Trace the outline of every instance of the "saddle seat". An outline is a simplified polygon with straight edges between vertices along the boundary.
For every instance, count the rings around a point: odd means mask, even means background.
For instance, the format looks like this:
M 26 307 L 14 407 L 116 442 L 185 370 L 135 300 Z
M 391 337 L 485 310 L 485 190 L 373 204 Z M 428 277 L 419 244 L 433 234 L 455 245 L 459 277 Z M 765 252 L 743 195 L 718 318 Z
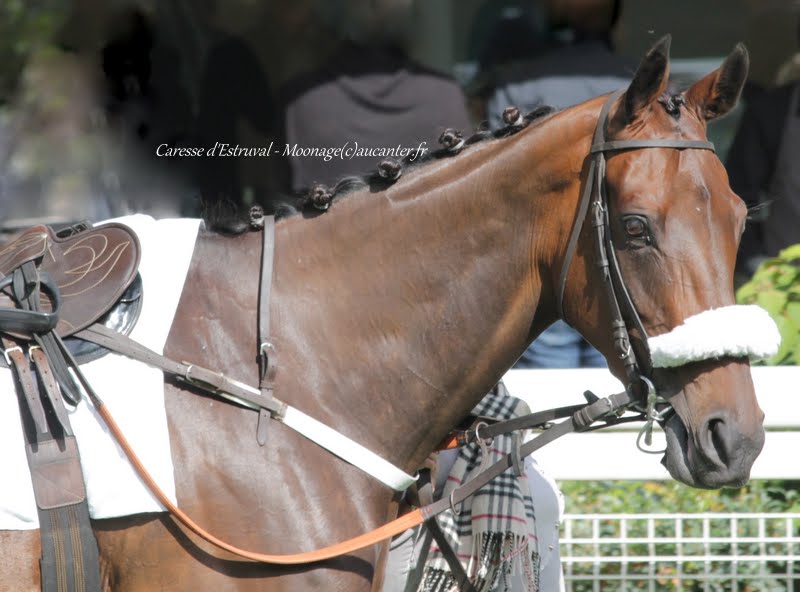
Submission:
M 109 223 L 64 237 L 59 235 L 50 227 L 41 225 L 27 229 L 0 245 L 0 278 L 7 276 L 24 263 L 33 262 L 40 273 L 47 272 L 60 293 L 60 304 L 56 331 L 62 338 L 70 336 L 97 321 L 110 310 L 132 283 L 137 274 L 141 253 L 138 238 L 129 228 L 121 224 Z M 41 307 L 44 312 L 52 312 L 52 297 L 43 289 L 41 299 Z M 0 308 L 15 308 L 13 300 L 6 294 L 0 292 Z

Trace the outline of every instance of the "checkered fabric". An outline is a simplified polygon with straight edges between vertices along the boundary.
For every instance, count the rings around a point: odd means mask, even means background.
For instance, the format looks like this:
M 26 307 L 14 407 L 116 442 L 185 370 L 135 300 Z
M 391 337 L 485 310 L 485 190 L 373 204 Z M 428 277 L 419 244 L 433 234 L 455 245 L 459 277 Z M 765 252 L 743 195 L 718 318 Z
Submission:
M 534 510 L 526 474 L 518 477 L 509 469 L 456 508 L 457 515 L 452 509 L 440 514 L 439 523 L 476 588 L 481 592 L 507 590 L 507 577 L 521 569 L 524 574 L 528 592 L 538 592 L 539 560 L 536 541 Z M 472 444 L 462 449 L 448 476 L 442 497 L 447 498 L 451 491 L 512 450 L 512 439 L 510 435 L 497 437 L 487 445 Z M 530 413 L 527 403 L 510 396 L 501 383 L 472 410 L 474 415 L 506 420 Z M 419 590 L 426 592 L 446 592 L 457 591 L 457 584 L 438 548 L 434 543 L 425 566 Z

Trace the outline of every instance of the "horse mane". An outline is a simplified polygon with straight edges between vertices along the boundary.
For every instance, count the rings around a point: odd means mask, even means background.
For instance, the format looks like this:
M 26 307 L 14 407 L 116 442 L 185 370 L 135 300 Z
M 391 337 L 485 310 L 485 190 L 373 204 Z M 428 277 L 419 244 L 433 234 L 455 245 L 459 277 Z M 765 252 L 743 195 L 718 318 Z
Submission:
M 362 175 L 350 175 L 342 178 L 332 186 L 314 184 L 309 190 L 291 195 L 282 195 L 273 201 L 272 210 L 265 213 L 275 215 L 278 220 L 301 214 L 308 216 L 318 215 L 326 211 L 334 200 L 362 189 L 368 189 L 373 192 L 382 191 L 393 185 L 405 170 L 412 170 L 429 163 L 460 154 L 466 147 L 493 139 L 507 138 L 535 123 L 540 123 L 546 115 L 554 113 L 556 109 L 549 106 L 541 106 L 523 115 L 518 108 L 512 106 L 505 109 L 502 116 L 505 126 L 496 130 L 489 130 L 484 125 L 465 140 L 461 131 L 448 128 L 439 137 L 441 148 L 422 155 L 413 152 L 398 160 L 390 158 L 383 159 L 375 170 Z M 260 206 L 255 206 L 247 213 L 240 211 L 232 201 L 204 205 L 202 215 L 206 228 L 225 234 L 240 234 L 258 226 L 257 220 L 264 212 Z

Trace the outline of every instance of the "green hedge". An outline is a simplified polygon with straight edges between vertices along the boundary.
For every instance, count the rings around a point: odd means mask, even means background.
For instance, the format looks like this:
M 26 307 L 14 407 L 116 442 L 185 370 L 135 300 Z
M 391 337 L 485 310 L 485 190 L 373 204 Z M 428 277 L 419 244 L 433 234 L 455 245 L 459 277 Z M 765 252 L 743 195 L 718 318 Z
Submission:
M 39 0 L 35 2 L 28 0 L 0 0 L 0 105 L 10 100 L 15 90 L 18 78 L 28 57 L 36 50 L 53 42 L 55 36 L 66 20 L 69 3 L 62 0 Z
M 737 489 L 709 490 L 699 490 L 671 481 L 566 481 L 558 483 L 566 499 L 566 513 L 650 513 L 737 512 L 800 512 L 800 481 L 770 480 L 754 480 L 744 487 Z
M 782 340 L 779 350 L 773 357 L 766 361 L 767 365 L 789 364 L 800 365 L 800 243 L 782 250 L 776 257 L 768 259 L 761 263 L 750 280 L 739 288 L 736 293 L 736 300 L 741 304 L 758 304 L 768 311 L 775 321 L 781 334 Z

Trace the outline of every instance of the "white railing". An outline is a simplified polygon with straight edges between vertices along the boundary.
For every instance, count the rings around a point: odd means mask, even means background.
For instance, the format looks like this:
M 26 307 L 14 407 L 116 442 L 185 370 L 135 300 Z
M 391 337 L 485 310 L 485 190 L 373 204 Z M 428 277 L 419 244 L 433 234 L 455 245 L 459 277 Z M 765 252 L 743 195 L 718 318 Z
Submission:
M 796 592 L 800 592 L 800 514 L 656 514 L 566 515 L 562 528 L 561 552 L 567 592 Z M 557 480 L 658 480 L 670 478 L 657 456 L 640 453 L 635 445 L 639 424 L 629 424 L 620 428 L 583 434 L 570 434 L 533 454 L 542 469 Z M 800 479 L 800 464 L 796 456 L 800 443 L 800 367 L 753 368 L 753 378 L 759 403 L 765 413 L 766 444 L 751 473 L 753 479 Z M 620 391 L 622 386 L 607 370 L 573 369 L 565 370 L 512 370 L 503 378 L 511 394 L 526 400 L 534 411 L 583 401 L 581 393 L 587 389 L 602 397 Z M 653 447 L 663 445 L 663 437 Z
M 647 514 L 567 515 L 562 526 L 561 552 L 567 592 L 631 592 L 635 591 L 720 592 L 787 592 L 800 589 L 800 514 L 703 513 L 699 514 Z
M 637 450 L 635 443 L 640 423 L 631 423 L 619 428 L 583 434 L 571 434 L 548 445 L 534 454 L 539 465 L 556 480 L 603 480 L 607 479 L 656 480 L 670 479 L 667 470 L 660 464 L 658 456 L 645 454 Z M 759 403 L 765 414 L 766 441 L 764 449 L 754 464 L 751 474 L 752 479 L 800 479 L 800 463 L 786 453 L 800 450 L 800 366 L 754 367 L 752 373 Z M 583 402 L 582 392 L 589 390 L 602 397 L 622 390 L 622 385 L 605 369 L 551 369 L 547 370 L 512 370 L 503 378 L 511 394 L 526 400 L 533 411 Z M 663 434 L 654 433 L 654 449 L 663 448 Z

